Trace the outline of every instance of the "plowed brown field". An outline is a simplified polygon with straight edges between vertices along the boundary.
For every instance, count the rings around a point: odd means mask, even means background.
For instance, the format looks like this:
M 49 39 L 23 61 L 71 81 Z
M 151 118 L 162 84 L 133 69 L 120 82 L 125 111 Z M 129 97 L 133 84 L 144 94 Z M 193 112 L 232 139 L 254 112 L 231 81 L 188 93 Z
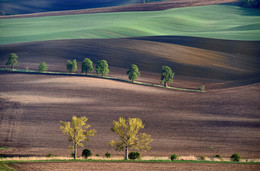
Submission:
M 107 152 L 117 155 L 123 155 L 123 152 L 115 152 L 107 143 L 116 137 L 110 130 L 112 122 L 120 117 L 139 117 L 145 122 L 145 130 L 154 140 L 151 144 L 152 149 L 141 155 L 162 156 L 168 156 L 173 153 L 181 155 L 208 156 L 213 156 L 218 153 L 229 158 L 234 153 L 239 153 L 245 158 L 259 158 L 260 130 L 259 108 L 260 104 L 259 95 L 259 83 L 229 88 L 216 89 L 205 93 L 191 93 L 137 85 L 115 81 L 86 77 L 16 74 L 1 73 L 0 78 L 0 102 L 1 118 L 0 123 L 1 133 L 0 146 L 13 147 L 0 152 L 6 156 L 19 156 L 44 155 L 51 153 L 58 155 L 69 156 L 71 152 L 66 149 L 69 144 L 66 137 L 59 129 L 59 120 L 69 121 L 73 115 L 80 116 L 84 115 L 89 118 L 89 123 L 97 130 L 97 134 L 86 146 L 95 154 L 103 155 Z M 189 84 L 189 79 L 185 78 L 183 80 L 179 79 L 179 84 Z M 197 79 L 194 83 L 199 84 Z M 219 84 L 213 83 L 216 87 Z
M 196 163 L 97 163 L 93 162 L 83 163 L 78 163 L 72 162 L 74 163 L 30 163 L 16 164 L 12 166 L 19 171 L 32 171 L 36 170 L 45 171 L 50 171 L 48 170 L 57 171 L 62 170 L 71 171 L 78 170 L 76 171 L 95 170 L 107 170 L 111 171 L 120 170 L 141 170 L 145 171 L 158 170 L 163 170 L 167 171 L 171 170 L 178 171 L 183 170 L 188 171 L 186 170 L 199 171 L 220 171 L 218 170 L 227 171 L 243 171 L 247 170 L 256 171 L 260 169 L 260 165 L 238 164 L 218 164 Z

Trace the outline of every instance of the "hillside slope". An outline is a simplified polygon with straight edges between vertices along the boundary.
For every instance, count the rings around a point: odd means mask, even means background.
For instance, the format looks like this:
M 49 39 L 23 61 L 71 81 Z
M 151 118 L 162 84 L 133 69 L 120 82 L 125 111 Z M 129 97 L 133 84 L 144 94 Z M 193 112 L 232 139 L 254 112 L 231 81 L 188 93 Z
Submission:
M 96 1 L 88 0 L 92 2 L 91 3 L 87 1 L 81 2 L 83 1 L 65 1 L 67 2 L 62 1 L 62 4 L 57 5 L 58 9 L 49 10 L 40 8 L 40 9 L 34 6 L 31 10 L 27 8 L 25 9 L 35 13 L 29 14 L 23 14 L 19 15 L 19 10 L 24 9 L 23 7 L 19 7 L 19 4 L 11 2 L 7 2 L 7 9 L 9 5 L 10 7 L 9 3 L 12 4 L 10 8 L 15 8 L 16 15 L 0 15 L 0 18 L 15 18 L 34 17 L 45 16 L 68 15 L 77 14 L 94 13 L 115 12 L 138 11 L 152 11 L 163 10 L 172 8 L 183 7 L 196 6 L 211 5 L 225 3 L 237 3 L 238 0 L 164 0 L 153 0 L 156 1 L 164 1 L 162 2 L 142 3 L 146 0 L 126 0 L 122 1 L 112 0 L 108 0 L 100 2 Z M 61 7 L 65 5 L 67 10 L 68 11 L 57 11 Z M 103 8 L 91 8 L 96 4 L 100 5 L 95 7 L 107 6 Z M 75 10 L 74 5 L 80 5 L 80 10 Z M 50 12 L 41 12 L 42 10 L 46 11 L 52 11 Z M 132 5 L 124 5 L 126 4 L 134 4 Z M 37 6 L 40 3 L 36 3 Z M 85 7 L 87 9 L 81 9 Z M 49 0 L 44 0 L 47 1 Z
M 58 0 L 0 0 L 0 12 L 2 12 L 2 14 L 9 15 L 23 14 L 32 13 L 44 12 L 53 11 L 75 10 L 79 9 L 96 8 L 104 7 L 117 6 L 123 5 L 136 4 L 145 3 L 144 0 L 75 0 L 68 0 L 64 1 Z M 156 1 L 163 1 L 161 0 L 153 0 Z
M 248 41 L 234 41 L 187 37 L 170 37 L 164 36 L 162 37 L 145 37 L 126 39 L 106 39 L 64 40 L 48 41 L 25 43 L 5 45 L 0 45 L 0 66 L 4 67 L 7 57 L 9 53 L 16 53 L 19 57 L 19 68 L 23 69 L 28 66 L 31 69 L 37 69 L 40 62 L 45 61 L 49 65 L 49 69 L 53 71 L 65 71 L 65 64 L 68 59 L 76 59 L 80 63 L 87 57 L 91 59 L 95 64 L 99 60 L 106 59 L 110 66 L 128 69 L 131 64 L 137 64 L 142 72 L 147 71 L 157 73 L 161 73 L 161 65 L 167 65 L 172 67 L 178 76 L 181 75 L 206 78 L 231 80 L 238 79 L 252 78 L 260 74 L 260 62 L 259 58 L 260 50 L 260 41 L 256 42 Z
M 141 12 L 131 12 L 90 14 L 68 15 L 61 16 L 41 17 L 10 19 L 1 19 L 0 28 L 0 44 L 5 44 L 36 41 L 66 39 L 85 39 L 108 38 L 136 37 L 149 36 L 190 36 L 221 39 L 238 40 L 260 40 L 260 10 L 254 9 L 242 8 L 237 6 L 227 5 L 214 5 L 210 6 L 192 7 L 170 9 L 163 11 Z
M 202 156 L 212 157 L 218 154 L 225 157 L 229 157 L 234 153 L 238 153 L 244 158 L 260 158 L 260 152 L 260 125 L 259 108 L 260 104 L 259 97 L 259 83 L 250 85 L 218 90 L 205 93 L 190 93 L 137 85 L 115 81 L 95 78 L 83 77 L 18 74 L 0 74 L 0 109 L 1 115 L 0 126 L 1 130 L 0 147 L 13 147 L 1 152 L 2 155 L 13 156 L 45 156 L 50 153 L 59 156 L 70 156 L 71 151 L 66 150 L 69 144 L 67 136 L 61 134 L 59 121 L 70 121 L 73 115 L 80 116 L 85 116 L 89 118 L 88 122 L 97 132 L 96 137 L 91 137 L 86 146 L 93 153 L 102 156 L 107 152 L 115 156 L 123 156 L 124 152 L 117 152 L 108 145 L 109 141 L 118 139 L 110 129 L 113 120 L 118 120 L 119 117 L 137 117 L 142 119 L 145 124 L 145 132 L 151 135 L 152 139 L 151 148 L 147 153 L 141 152 L 143 156 L 149 155 L 156 156 L 169 156 L 175 153 L 181 156 Z

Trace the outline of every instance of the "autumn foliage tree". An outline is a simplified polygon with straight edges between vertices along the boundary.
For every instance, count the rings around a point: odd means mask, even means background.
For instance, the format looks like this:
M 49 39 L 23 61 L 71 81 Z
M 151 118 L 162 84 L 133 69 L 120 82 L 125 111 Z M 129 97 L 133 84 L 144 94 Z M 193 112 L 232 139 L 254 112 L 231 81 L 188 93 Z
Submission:
M 136 80 L 140 75 L 139 68 L 136 66 L 138 65 L 132 64 L 130 68 L 127 72 L 129 79 L 129 81 L 130 79 L 133 83 L 135 79 Z
M 115 133 L 119 136 L 119 140 L 117 141 L 112 140 L 109 144 L 114 147 L 116 151 L 120 151 L 124 150 L 125 152 L 125 160 L 129 159 L 128 158 L 128 151 L 129 149 L 142 150 L 146 151 L 152 147 L 148 146 L 149 144 L 152 140 L 148 134 L 144 133 L 139 133 L 140 130 L 144 128 L 144 124 L 143 124 L 141 119 L 139 118 L 128 118 L 128 121 L 121 117 L 120 116 L 119 121 L 113 121 L 113 126 L 110 130 Z
M 72 142 L 72 145 L 68 147 L 71 148 L 73 151 L 74 159 L 76 159 L 77 155 L 77 150 L 78 146 L 83 147 L 84 147 L 83 141 L 84 142 L 88 142 L 90 136 L 95 136 L 96 131 L 95 129 L 87 130 L 92 126 L 86 123 L 88 119 L 85 116 L 78 118 L 75 116 L 73 116 L 71 122 L 66 122 L 60 121 L 61 126 L 60 127 L 60 128 L 63 133 L 64 134 L 68 135 L 69 141 Z
M 89 58 L 85 58 L 83 62 L 82 61 L 81 70 L 82 73 L 86 73 L 86 75 L 89 73 L 93 72 L 94 68 L 93 67 L 93 63 Z
M 174 81 L 173 80 L 174 74 L 169 66 L 162 66 L 161 81 L 162 84 L 164 84 L 164 87 L 167 87 L 167 83 L 170 82 Z
M 14 69 L 14 67 L 18 65 L 18 59 L 17 61 L 18 56 L 14 53 L 10 53 L 8 57 L 8 59 L 6 63 L 6 66 L 11 66 L 12 68 L 13 71 Z

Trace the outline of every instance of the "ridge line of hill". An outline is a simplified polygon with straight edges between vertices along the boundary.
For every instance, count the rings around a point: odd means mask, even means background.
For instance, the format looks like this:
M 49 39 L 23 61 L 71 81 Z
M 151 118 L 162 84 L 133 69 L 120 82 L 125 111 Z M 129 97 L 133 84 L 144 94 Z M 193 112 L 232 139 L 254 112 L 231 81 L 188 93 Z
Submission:
M 130 5 L 111 7 L 97 8 L 87 9 L 75 10 L 59 11 L 45 12 L 29 14 L 8 15 L 4 16 L 0 16 L 0 19 L 9 18 L 18 18 L 39 17 L 50 16 L 69 15 L 80 14 L 99 13 L 120 12 L 142 11 L 157 11 L 164 10 L 172 8 L 185 7 L 197 6 L 210 5 L 222 4 L 227 3 L 235 3 L 239 1 L 237 0 L 212 0 L 208 1 L 194 0 L 178 0 L 174 1 L 157 2 L 142 4 Z

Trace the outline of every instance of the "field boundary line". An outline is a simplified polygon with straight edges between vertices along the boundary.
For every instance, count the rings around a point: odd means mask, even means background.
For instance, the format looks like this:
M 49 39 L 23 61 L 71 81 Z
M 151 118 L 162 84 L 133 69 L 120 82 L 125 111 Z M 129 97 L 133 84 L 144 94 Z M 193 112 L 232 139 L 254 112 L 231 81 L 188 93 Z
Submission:
M 0 68 L 0 72 L 5 73 L 15 73 L 30 74 L 49 75 L 69 76 L 71 76 L 88 77 L 97 78 L 111 80 L 123 82 L 128 83 L 145 86 L 161 88 L 173 90 L 191 92 L 203 93 L 207 91 L 205 91 L 194 89 L 181 88 L 173 87 L 167 86 L 169 87 L 165 87 L 161 85 L 147 83 L 135 81 L 136 82 L 132 82 L 128 80 L 120 79 L 114 77 L 102 76 L 91 74 L 86 75 L 86 74 L 73 73 L 61 72 L 54 72 L 50 71 L 40 72 L 35 70 L 31 70 L 15 69 L 13 70 L 5 68 Z

